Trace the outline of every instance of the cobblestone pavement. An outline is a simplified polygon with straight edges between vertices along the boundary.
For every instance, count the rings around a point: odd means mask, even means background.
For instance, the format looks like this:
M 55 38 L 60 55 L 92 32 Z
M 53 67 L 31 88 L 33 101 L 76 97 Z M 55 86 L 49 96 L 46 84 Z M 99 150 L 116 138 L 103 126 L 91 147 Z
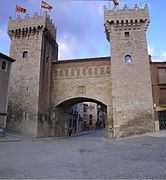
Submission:
M 66 139 L 44 138 L 40 139 L 32 138 L 28 138 L 21 136 L 13 135 L 5 141 L 6 140 L 0 141 L 0 178 L 13 178 L 18 179 L 29 178 L 38 179 L 36 178 L 45 179 L 51 178 L 56 179 L 62 178 L 65 179 L 100 179 L 109 178 L 121 179 L 119 178 L 128 179 L 166 179 L 166 133 L 163 131 L 159 133 L 152 133 L 140 136 L 129 138 L 113 140 L 108 140 L 103 137 L 103 131 L 97 131 L 97 132 L 82 136 L 73 137 Z

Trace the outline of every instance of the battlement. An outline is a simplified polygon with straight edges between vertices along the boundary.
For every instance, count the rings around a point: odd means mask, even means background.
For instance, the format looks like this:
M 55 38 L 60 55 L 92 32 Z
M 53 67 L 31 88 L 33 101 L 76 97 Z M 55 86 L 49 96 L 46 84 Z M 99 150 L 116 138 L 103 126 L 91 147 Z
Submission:
M 56 40 L 56 29 L 55 25 L 50 18 L 50 15 L 49 17 L 45 11 L 43 15 L 44 16 L 39 16 L 36 12 L 31 18 L 28 13 L 24 18 L 20 18 L 20 16 L 17 16 L 17 17 L 14 21 L 10 16 L 8 26 L 8 33 L 11 38 L 15 37 L 35 35 L 35 34 L 37 35 L 42 31 L 47 31 L 54 40 Z
M 125 4 L 123 9 L 119 9 L 116 7 L 115 6 L 112 10 L 108 10 L 105 6 L 104 9 L 104 16 L 105 22 L 108 21 L 113 23 L 117 23 L 118 20 L 119 22 L 120 23 L 125 23 L 126 21 L 131 22 L 131 20 L 134 21 L 132 20 L 139 22 L 142 20 L 144 21 L 147 20 L 149 21 L 149 17 L 148 8 L 146 4 L 144 7 L 145 8 L 139 8 L 137 4 L 136 3 L 133 9 L 128 9 L 130 8 L 126 5 Z
M 124 5 L 123 9 L 119 9 L 116 7 L 115 6 L 112 10 L 108 10 L 105 6 L 104 9 L 104 21 L 106 34 L 108 39 L 109 39 L 109 33 L 114 31 L 121 30 L 132 30 L 130 29 L 137 30 L 141 29 L 145 31 L 146 31 L 149 23 L 150 22 L 148 8 L 146 4 L 144 7 L 145 8 L 140 8 L 136 3 L 133 9 L 128 9 L 130 8 L 126 5 Z

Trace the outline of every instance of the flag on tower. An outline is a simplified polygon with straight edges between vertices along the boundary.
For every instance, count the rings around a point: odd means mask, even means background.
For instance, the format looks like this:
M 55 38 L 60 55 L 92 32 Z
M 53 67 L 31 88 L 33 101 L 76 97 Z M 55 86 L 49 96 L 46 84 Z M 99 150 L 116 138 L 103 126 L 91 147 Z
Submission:
M 110 0 L 113 1 L 115 6 L 119 5 L 119 2 L 116 0 Z
M 16 10 L 15 11 L 17 12 L 26 13 L 26 9 L 25 9 L 21 7 L 16 5 Z
M 42 1 L 41 7 L 49 10 L 49 12 L 52 8 L 52 6 L 51 6 L 47 3 L 44 1 Z

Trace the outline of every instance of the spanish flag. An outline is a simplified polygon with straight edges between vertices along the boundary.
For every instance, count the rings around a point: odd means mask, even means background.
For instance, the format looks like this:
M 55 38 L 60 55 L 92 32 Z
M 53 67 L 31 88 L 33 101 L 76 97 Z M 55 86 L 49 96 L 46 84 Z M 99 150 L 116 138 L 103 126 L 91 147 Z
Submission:
M 25 9 L 21 7 L 16 5 L 16 12 L 26 13 L 26 9 Z
M 116 0 L 111 0 L 113 1 L 115 6 L 119 5 L 119 2 Z
M 51 6 L 47 3 L 43 1 L 42 2 L 41 7 L 49 10 L 49 12 L 52 8 L 52 6 Z

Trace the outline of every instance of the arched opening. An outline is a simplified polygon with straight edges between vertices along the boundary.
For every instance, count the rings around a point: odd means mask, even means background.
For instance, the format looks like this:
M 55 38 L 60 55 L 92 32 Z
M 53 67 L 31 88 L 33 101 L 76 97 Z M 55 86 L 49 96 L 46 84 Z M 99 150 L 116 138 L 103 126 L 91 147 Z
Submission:
M 59 125 L 64 126 L 64 129 L 63 127 L 59 128 L 62 129 L 66 132 L 64 132 L 65 136 L 72 136 L 81 134 L 85 134 L 90 132 L 103 131 L 102 135 L 104 135 L 104 131 L 107 121 L 107 106 L 101 102 L 98 101 L 94 99 L 88 98 L 78 97 L 80 98 L 73 98 L 60 103 L 61 104 L 57 105 L 56 109 L 58 109 L 59 113 L 57 120 Z
M 128 64 L 132 63 L 132 59 L 131 55 L 126 55 L 124 59 L 125 59 L 125 63 Z
M 22 59 L 27 59 L 28 57 L 28 51 L 24 51 L 22 57 L 24 58 Z

